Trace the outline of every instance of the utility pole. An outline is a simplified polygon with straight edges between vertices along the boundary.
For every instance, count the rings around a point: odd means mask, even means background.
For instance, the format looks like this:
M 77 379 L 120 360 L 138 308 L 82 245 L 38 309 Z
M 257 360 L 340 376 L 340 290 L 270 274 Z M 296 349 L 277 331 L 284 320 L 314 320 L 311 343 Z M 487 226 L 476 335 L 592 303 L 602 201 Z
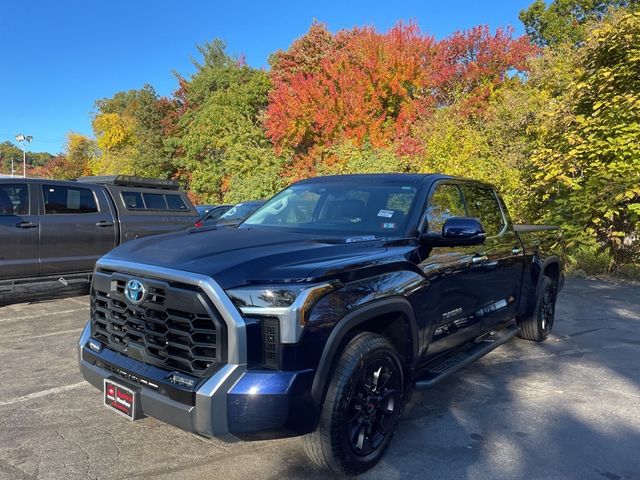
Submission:
M 30 143 L 33 139 L 32 135 L 17 134 L 15 138 L 21 144 L 23 152 L 23 178 L 26 178 L 26 143 Z M 12 170 L 13 172 L 13 167 Z

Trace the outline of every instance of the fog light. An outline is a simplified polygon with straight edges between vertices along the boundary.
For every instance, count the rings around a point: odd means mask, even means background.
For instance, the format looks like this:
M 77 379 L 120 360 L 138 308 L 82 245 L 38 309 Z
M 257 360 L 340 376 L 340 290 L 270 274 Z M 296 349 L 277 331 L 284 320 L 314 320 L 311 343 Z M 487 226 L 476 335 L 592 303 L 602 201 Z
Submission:
M 177 385 L 182 386 L 189 388 L 193 388 L 194 384 L 195 386 L 195 381 L 192 379 L 190 379 L 174 373 L 174 374 L 170 375 L 169 377 L 169 381 Z
M 98 353 L 102 350 L 102 345 L 99 341 L 92 339 L 91 338 L 88 342 L 88 345 L 90 349 Z

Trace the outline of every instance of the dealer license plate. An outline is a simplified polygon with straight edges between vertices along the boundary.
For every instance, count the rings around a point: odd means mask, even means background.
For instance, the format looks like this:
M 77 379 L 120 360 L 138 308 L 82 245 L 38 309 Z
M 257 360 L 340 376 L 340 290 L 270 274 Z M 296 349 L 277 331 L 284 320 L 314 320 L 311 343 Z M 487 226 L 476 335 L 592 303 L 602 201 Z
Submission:
M 135 420 L 137 412 L 135 411 L 136 407 L 136 392 L 131 389 L 117 383 L 109 379 L 104 379 L 104 384 L 103 397 L 104 403 L 107 408 L 116 412 L 131 420 Z

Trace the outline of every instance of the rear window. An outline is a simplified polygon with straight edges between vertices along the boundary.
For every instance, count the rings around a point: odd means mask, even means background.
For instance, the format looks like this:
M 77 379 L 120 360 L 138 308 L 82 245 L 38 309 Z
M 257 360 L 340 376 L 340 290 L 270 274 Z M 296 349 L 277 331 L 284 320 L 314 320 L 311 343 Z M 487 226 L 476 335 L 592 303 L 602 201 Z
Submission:
M 165 200 L 164 195 L 160 194 L 150 193 L 143 193 L 143 197 L 145 205 L 147 209 L 160 210 L 167 210 L 167 204 Z
M 180 195 L 170 194 L 166 194 L 165 197 L 167 204 L 169 210 L 176 210 L 185 211 L 189 209 L 184 202 Z
M 139 192 L 132 192 L 126 191 L 122 193 L 122 198 L 128 210 L 144 210 L 145 208 L 142 198 L 142 194 Z
M 97 204 L 93 191 L 87 188 L 51 185 L 43 184 L 42 187 L 44 199 L 45 214 L 73 214 L 94 213 L 98 211 Z
M 189 208 L 182 197 L 178 194 L 172 194 L 152 193 L 132 191 L 123 191 L 121 195 L 123 202 L 128 210 L 153 210 L 176 211 L 189 211 Z

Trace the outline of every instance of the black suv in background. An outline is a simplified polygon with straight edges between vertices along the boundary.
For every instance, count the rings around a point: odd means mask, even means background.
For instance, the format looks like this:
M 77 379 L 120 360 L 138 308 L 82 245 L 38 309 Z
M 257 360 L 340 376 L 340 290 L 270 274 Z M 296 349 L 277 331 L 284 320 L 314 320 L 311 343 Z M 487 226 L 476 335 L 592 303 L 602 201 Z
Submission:
M 545 226 L 513 225 L 498 193 L 488 184 L 440 175 L 379 174 L 324 177 L 299 181 L 272 198 L 235 228 L 203 228 L 130 242 L 110 252 L 97 263 L 91 291 L 91 316 L 79 340 L 80 368 L 85 379 L 102 391 L 104 405 L 132 420 L 149 415 L 199 435 L 261 439 L 303 434 L 308 455 L 319 464 L 339 473 L 356 474 L 373 467 L 388 447 L 403 406 L 414 388 L 428 388 L 516 335 L 535 342 L 545 340 L 553 327 L 556 297 L 563 284 L 562 264 L 551 248 L 556 232 Z
M 74 181 L 65 181 L 25 178 L 0 178 L 0 237 L 2 244 L 0 255 L 0 302 L 22 299 L 39 294 L 87 285 L 97 259 L 113 248 L 127 241 L 141 237 L 180 230 L 195 223 L 199 216 L 184 192 L 180 191 L 176 182 L 164 180 L 122 176 L 106 177 L 84 177 Z

